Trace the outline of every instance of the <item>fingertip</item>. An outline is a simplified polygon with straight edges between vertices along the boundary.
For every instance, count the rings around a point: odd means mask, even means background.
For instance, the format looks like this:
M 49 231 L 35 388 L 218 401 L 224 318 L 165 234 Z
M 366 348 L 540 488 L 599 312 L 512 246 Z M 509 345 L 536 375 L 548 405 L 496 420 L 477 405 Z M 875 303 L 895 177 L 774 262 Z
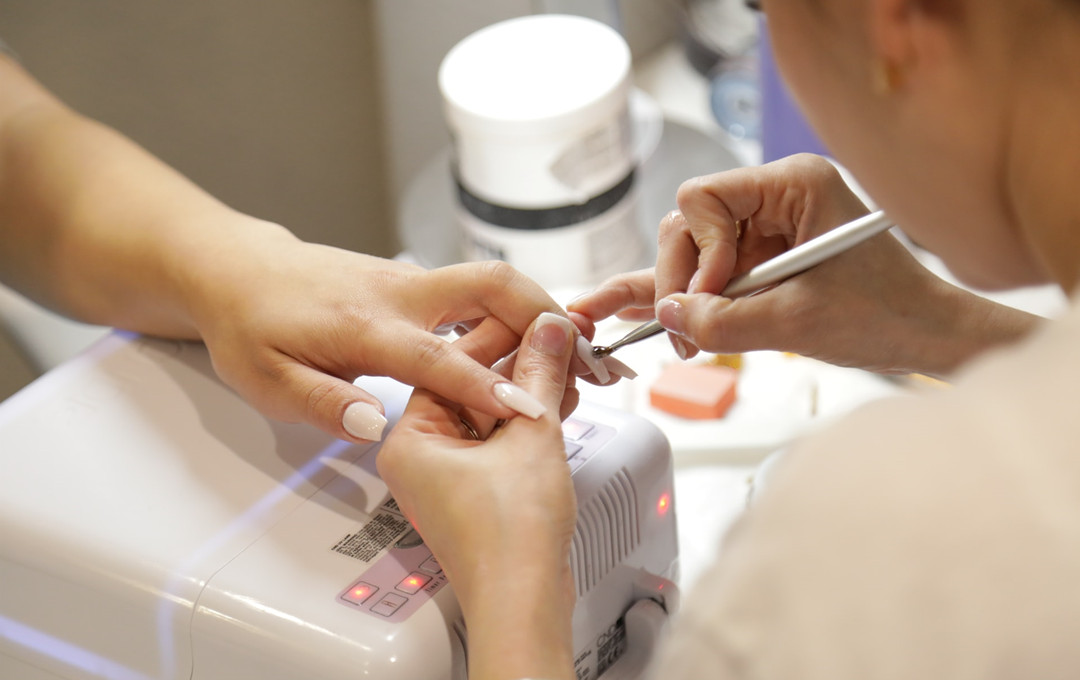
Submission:
M 568 316 L 578 330 L 580 334 L 591 341 L 595 333 L 595 324 L 591 318 L 581 313 L 569 310 L 568 306 Z
M 576 310 L 587 306 L 592 296 L 596 294 L 596 290 L 591 290 L 579 294 L 572 298 L 566 305 L 566 309 L 568 312 Z
M 348 434 L 357 439 L 368 441 L 380 441 L 388 421 L 381 409 L 374 404 L 364 401 L 355 401 L 346 407 L 341 418 L 341 426 Z

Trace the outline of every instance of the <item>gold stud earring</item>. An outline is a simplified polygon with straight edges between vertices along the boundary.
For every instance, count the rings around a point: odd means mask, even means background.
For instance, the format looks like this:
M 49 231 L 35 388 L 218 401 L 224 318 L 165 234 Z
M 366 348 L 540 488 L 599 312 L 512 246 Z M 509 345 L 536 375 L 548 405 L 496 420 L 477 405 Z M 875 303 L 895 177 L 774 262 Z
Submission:
M 871 76 L 872 86 L 874 93 L 880 96 L 887 96 L 893 94 L 899 89 L 902 83 L 902 74 L 900 68 L 895 64 L 884 59 L 879 59 L 874 61 L 874 67 Z

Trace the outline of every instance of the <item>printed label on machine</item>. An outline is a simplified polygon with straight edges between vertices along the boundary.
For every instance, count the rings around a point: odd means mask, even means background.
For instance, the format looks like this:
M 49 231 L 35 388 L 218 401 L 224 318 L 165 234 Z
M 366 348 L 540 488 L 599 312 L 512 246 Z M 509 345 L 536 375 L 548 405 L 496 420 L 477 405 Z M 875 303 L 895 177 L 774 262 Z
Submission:
M 574 662 L 576 680 L 595 680 L 603 675 L 623 654 L 626 650 L 627 642 L 625 619 L 621 617 L 598 636 L 592 645 L 578 654 Z
M 403 536 L 407 530 L 411 529 L 409 523 L 403 517 L 386 512 L 379 512 L 367 523 L 354 532 L 347 535 L 338 542 L 331 550 L 364 562 L 369 562 L 373 559 L 383 550 Z
M 338 601 L 382 620 L 396 623 L 404 621 L 425 602 L 433 597 L 448 581 L 440 566 L 415 530 L 404 516 L 393 498 L 388 498 L 368 522 L 345 536 L 332 547 L 333 551 L 370 565 L 350 585 L 338 594 Z M 575 472 L 609 441 L 616 433 L 613 427 L 570 417 L 563 424 L 564 444 L 571 473 Z M 580 680 L 591 680 L 598 665 L 604 669 L 620 656 L 625 645 L 625 628 L 620 619 L 587 651 L 585 662 L 578 671 Z
M 368 563 L 374 561 L 357 579 L 338 595 L 338 601 L 382 620 L 397 623 L 405 620 L 448 582 L 440 566 L 407 520 L 402 516 L 395 500 L 389 498 L 371 520 L 339 541 L 331 550 Z

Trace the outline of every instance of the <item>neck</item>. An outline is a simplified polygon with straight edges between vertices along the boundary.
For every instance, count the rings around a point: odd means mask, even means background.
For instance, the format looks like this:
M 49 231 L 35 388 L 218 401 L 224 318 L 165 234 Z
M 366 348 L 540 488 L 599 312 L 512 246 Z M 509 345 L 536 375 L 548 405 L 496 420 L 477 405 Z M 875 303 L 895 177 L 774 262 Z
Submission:
M 1045 278 L 1055 282 L 1071 295 L 1080 281 L 1080 115 L 1080 75 L 1074 66 L 1080 62 L 1080 21 L 1070 14 L 1056 22 L 1040 22 L 1043 28 L 1024 48 L 1029 51 L 1016 67 L 1018 87 L 1015 95 L 1005 192 L 1021 240 L 1030 250 L 1034 262 Z

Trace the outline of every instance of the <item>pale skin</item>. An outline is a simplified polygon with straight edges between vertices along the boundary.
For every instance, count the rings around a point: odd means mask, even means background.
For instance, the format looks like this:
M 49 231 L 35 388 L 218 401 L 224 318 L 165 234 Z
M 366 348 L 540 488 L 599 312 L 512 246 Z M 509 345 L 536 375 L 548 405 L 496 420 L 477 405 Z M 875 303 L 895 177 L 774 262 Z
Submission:
M 676 352 L 686 360 L 701 349 L 722 354 L 768 349 L 793 352 L 832 363 L 886 373 L 920 373 L 946 378 L 967 360 L 986 349 L 1022 338 L 1039 322 L 1036 317 L 996 303 L 945 282 L 924 268 L 894 236 L 885 233 L 775 288 L 751 297 L 734 300 L 717 295 L 731 277 L 835 226 L 867 213 L 830 162 L 803 154 L 760 167 L 737 170 L 689 180 L 678 191 L 679 210 L 671 212 L 660 224 L 658 261 L 655 269 L 614 276 L 591 294 L 574 301 L 568 309 L 595 321 L 614 315 L 631 320 L 658 318 L 670 333 Z
M 767 0 L 764 5 L 780 69 L 823 140 L 885 210 L 918 242 L 940 255 L 964 282 L 993 289 L 1050 281 L 1072 295 L 1080 276 L 1080 193 L 1073 187 L 1080 171 L 1080 4 L 1065 0 Z M 881 371 L 914 370 L 947 375 L 974 355 L 1028 335 L 1039 320 L 987 302 L 929 277 L 890 236 L 881 236 L 754 299 L 733 303 L 716 295 L 731 274 L 862 213 L 865 209 L 820 160 L 801 158 L 780 165 L 693 180 L 679 192 L 680 213 L 665 220 L 656 271 L 620 277 L 569 307 L 594 322 L 615 312 L 640 319 L 658 315 L 683 343 L 719 351 L 780 348 Z M 543 628 L 569 621 L 571 603 L 543 597 L 548 587 L 565 579 L 565 495 L 563 478 L 535 486 L 521 468 L 551 464 L 562 452 L 551 433 L 534 433 L 553 450 L 548 456 L 500 433 L 484 444 L 464 444 L 452 410 L 420 396 L 384 448 L 387 479 L 449 572 L 468 620 L 472 680 L 510 680 L 523 677 L 573 679 L 567 635 Z M 482 499 L 513 490 L 513 498 L 479 528 L 423 501 L 439 471 L 459 473 Z M 498 568 L 525 569 L 531 575 L 496 595 L 479 586 L 480 558 L 497 555 Z M 555 522 L 548 536 L 524 542 L 497 529 L 529 521 L 544 506 Z M 459 450 L 466 446 L 487 458 L 519 456 L 516 466 L 469 470 Z M 557 356 L 532 352 L 529 360 L 560 376 Z M 524 622 L 530 635 L 517 635 L 515 623 Z M 746 220 L 744 235 L 738 240 L 736 221 Z M 411 460 L 426 467 L 410 476 Z
M 969 3 L 837 0 L 833 2 L 774 2 L 766 5 L 777 61 L 808 118 L 828 145 L 878 202 L 916 241 L 942 257 L 959 278 L 977 287 L 1000 288 L 1051 282 L 1070 294 L 1077 283 L 1079 232 L 1071 227 L 1080 206 L 1070 184 L 1080 164 L 1072 151 L 1080 142 L 1073 115 L 1079 76 L 1066 65 L 1075 54 L 1076 8 L 1065 0 L 1047 0 L 1018 10 L 1009 3 L 980 7 L 964 19 Z M 655 273 L 618 278 L 569 307 L 595 321 L 614 313 L 629 315 L 649 307 L 672 332 L 675 348 L 688 357 L 701 348 L 722 352 L 760 348 L 791 350 L 840 364 L 888 372 L 917 371 L 945 377 L 984 349 L 1023 337 L 1038 321 L 938 284 L 914 286 L 933 303 L 905 293 L 907 277 L 926 278 L 903 264 L 888 271 L 876 266 L 873 279 L 860 274 L 852 253 L 753 300 L 734 303 L 715 296 L 731 273 L 745 268 L 766 252 L 741 243 L 736 266 L 736 220 L 749 218 L 750 239 L 758 225 L 768 234 L 782 232 L 789 246 L 857 215 L 850 192 L 828 176 L 821 163 L 791 159 L 786 165 L 693 179 L 679 190 L 680 211 L 661 225 L 661 250 Z M 812 22 L 829 25 L 831 31 L 805 30 Z M 791 216 L 778 225 L 775 215 L 786 210 Z M 850 306 L 866 314 L 843 313 Z M 769 216 L 754 224 L 760 210 Z
M 568 379 L 575 330 L 568 319 L 550 314 L 540 317 L 524 336 L 512 368 L 513 379 L 545 405 L 547 412 L 539 418 L 516 417 L 494 432 L 495 420 L 418 389 L 378 456 L 378 471 L 449 576 L 464 613 L 469 634 L 469 678 L 573 678 L 570 619 L 574 603 L 568 553 L 576 516 L 576 503 L 563 448 L 561 417 L 576 405 L 576 393 Z M 499 352 L 467 335 L 461 342 L 474 357 L 488 364 L 500 358 Z M 470 440 L 459 418 L 466 417 L 485 441 Z
M 219 375 L 267 416 L 288 421 L 306 422 L 347 441 L 362 439 L 344 428 L 343 417 L 350 404 L 366 404 L 365 417 L 382 417 L 379 401 L 351 383 L 359 375 L 388 375 L 406 383 L 425 387 L 496 417 L 508 418 L 517 413 L 493 394 L 494 385 L 508 381 L 430 331 L 464 321 L 497 352 L 510 353 L 534 318 L 543 311 L 565 314 L 539 286 L 502 263 L 464 264 L 433 270 L 301 241 L 283 227 L 232 210 L 121 135 L 68 109 L 11 59 L 0 55 L 0 271 L 4 282 L 37 301 L 75 319 L 164 337 L 205 340 Z M 364 433 L 368 439 L 379 437 L 378 428 Z

